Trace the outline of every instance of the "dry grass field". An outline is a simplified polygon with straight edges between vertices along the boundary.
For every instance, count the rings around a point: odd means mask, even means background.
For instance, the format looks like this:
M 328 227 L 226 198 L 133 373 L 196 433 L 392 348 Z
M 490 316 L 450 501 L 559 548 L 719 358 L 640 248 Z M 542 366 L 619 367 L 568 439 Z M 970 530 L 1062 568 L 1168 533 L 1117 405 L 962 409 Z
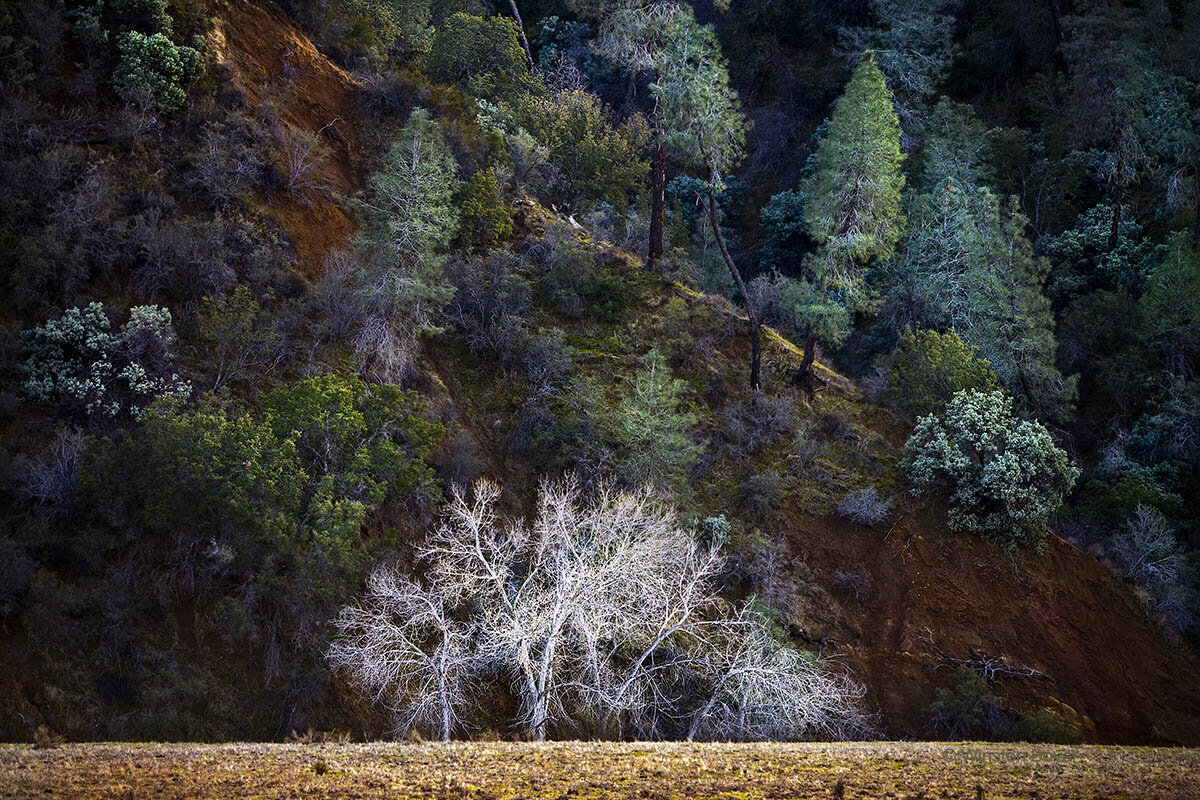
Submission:
M 80 744 L 41 749 L 28 745 L 0 745 L 0 797 L 145 798 L 350 798 L 395 800 L 448 798 L 659 798 L 663 800 L 734 798 L 942 798 L 1122 800 L 1133 798 L 1200 799 L 1200 750 L 1177 749 L 961 743 L 877 743 L 722 745 L 560 743 L 540 745 L 515 743 L 377 744 Z

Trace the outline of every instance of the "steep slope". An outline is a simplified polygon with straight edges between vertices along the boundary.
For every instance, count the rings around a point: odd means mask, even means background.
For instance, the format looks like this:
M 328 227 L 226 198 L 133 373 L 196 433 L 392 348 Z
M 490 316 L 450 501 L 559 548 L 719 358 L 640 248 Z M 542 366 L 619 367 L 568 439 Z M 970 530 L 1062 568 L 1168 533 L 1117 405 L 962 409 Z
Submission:
M 696 386 L 729 398 L 721 404 L 699 399 L 715 460 L 681 503 L 698 517 L 726 512 L 743 535 L 732 541 L 733 558 L 754 577 L 740 591 L 760 593 L 771 603 L 798 645 L 839 657 L 870 689 L 868 701 L 888 735 L 926 737 L 927 708 L 937 687 L 952 687 L 956 663 L 989 660 L 998 671 L 991 687 L 1001 705 L 1022 713 L 1048 712 L 1085 741 L 1188 744 L 1200 743 L 1200 662 L 1182 646 L 1168 641 L 1131 592 L 1092 556 L 1053 535 L 1044 553 L 1013 552 L 946 530 L 943 510 L 910 503 L 896 469 L 904 436 L 887 413 L 864 402 L 854 384 L 826 369 L 831 388 L 810 407 L 789 393 L 799 430 L 821 445 L 814 470 L 795 470 L 790 437 L 772 444 L 748 462 L 720 453 L 721 412 L 744 397 L 744 319 L 725 305 L 655 277 L 628 260 L 616 271 L 637 288 L 639 306 L 613 331 L 573 331 L 567 335 L 590 348 L 582 369 L 603 380 L 618 381 L 634 369 L 638 353 L 653 345 L 678 354 L 679 371 Z M 503 434 L 518 406 L 504 377 L 476 364 L 459 349 L 435 344 L 429 358 L 457 424 L 475 435 L 490 471 L 509 486 L 531 494 L 538 466 L 507 458 Z M 837 517 L 833 508 L 844 489 L 870 482 L 894 496 L 899 507 L 877 528 L 858 528 Z M 787 487 L 778 509 L 761 517 L 751 513 L 739 502 L 738 477 L 770 469 L 785 474 Z M 799 365 L 801 355 L 784 340 L 769 336 L 765 355 L 771 386 L 785 385 L 789 371 Z M 678 340 L 715 346 L 702 356 Z
M 932 701 L 934 685 L 953 686 L 954 659 L 988 658 L 1004 663 L 992 688 L 1001 702 L 1026 713 L 1047 709 L 1088 738 L 1109 742 L 1190 744 L 1200 740 L 1200 687 L 1195 657 L 1167 643 L 1130 591 L 1092 557 L 1054 536 L 1043 555 L 1006 553 L 974 539 L 944 532 L 938 512 L 916 509 L 893 526 L 864 532 L 834 520 L 787 514 L 788 552 L 805 556 L 804 573 L 816 573 L 819 582 L 839 599 L 843 615 L 829 620 L 816 610 L 802 609 L 795 618 L 810 639 L 829 639 L 845 649 L 848 661 L 871 688 L 871 696 L 896 734 L 923 736 L 924 708 Z M 871 578 L 858 597 L 834 572 L 863 563 Z
M 899 735 L 923 736 L 925 711 L 936 687 L 952 684 L 952 659 L 987 657 L 1037 671 L 1033 678 L 1000 677 L 993 688 L 1000 700 L 1024 712 L 1048 707 L 1088 738 L 1109 742 L 1200 743 L 1200 663 L 1182 648 L 1166 640 L 1129 590 L 1088 554 L 1053 536 L 1045 555 L 1009 554 L 974 539 L 946 532 L 938 509 L 904 508 L 877 529 L 856 529 L 833 516 L 831 488 L 800 478 L 770 518 L 746 521 L 746 528 L 759 524 L 780 542 L 776 586 L 751 587 L 772 597 L 798 643 L 844 655 L 846 663 L 866 682 L 886 730 Z M 316 197 L 310 207 L 291 199 L 267 206 L 294 241 L 308 271 L 317 269 L 325 252 L 344 243 L 354 225 L 343 198 L 361 185 L 366 166 L 352 119 L 357 88 L 348 74 L 328 62 L 283 14 L 241 0 L 232 0 L 221 27 L 234 80 L 253 104 L 257 86 L 294 68 L 296 89 L 281 116 L 313 133 L 335 118 L 345 121 L 327 130 L 333 155 L 322 169 L 338 192 Z M 743 373 L 742 319 L 724 305 L 647 274 L 620 254 L 605 250 L 617 273 L 635 289 L 639 305 L 614 331 L 573 330 L 568 335 L 584 354 L 581 367 L 611 380 L 651 344 L 669 348 L 682 337 L 712 348 L 681 353 L 684 373 L 698 386 L 719 384 L 721 394 L 739 396 Z M 468 432 L 479 445 L 487 470 L 517 492 L 534 487 L 538 469 L 508 455 L 503 434 L 516 409 L 515 395 L 497 388 L 505 382 L 450 341 L 431 343 L 427 365 L 451 426 Z M 797 406 L 798 423 L 828 441 L 830 467 L 847 475 L 874 471 L 881 486 L 902 493 L 894 467 L 904 435 L 886 413 L 864 404 L 852 384 L 826 370 L 832 388 L 811 407 Z M 714 514 L 737 505 L 736 476 L 747 467 L 727 458 L 718 460 L 693 493 L 696 510 Z M 784 385 L 800 354 L 778 337 L 770 337 L 766 357 L 776 385 Z M 535 228 L 546 221 L 536 207 L 518 227 Z M 720 428 L 714 406 L 704 422 L 710 433 Z M 777 447 L 758 461 L 787 460 Z M 861 564 L 870 578 L 850 578 Z
M 356 225 L 342 200 L 362 187 L 365 163 L 357 125 L 355 105 L 360 87 L 346 71 L 326 59 L 303 33 L 276 7 L 242 0 L 229 0 L 210 35 L 212 49 L 230 84 L 251 108 L 273 103 L 281 126 L 315 136 L 320 143 L 315 151 L 308 151 L 308 141 L 282 130 L 281 160 L 286 163 L 290 157 L 314 163 L 312 179 L 322 190 L 299 193 L 279 192 L 261 209 L 277 221 L 290 237 L 307 275 L 316 275 L 328 251 L 344 244 Z M 286 91 L 270 91 L 284 78 L 292 84 Z
M 954 660 L 992 658 L 1030 676 L 1000 675 L 991 688 L 1003 703 L 1025 713 L 1046 708 L 1084 737 L 1098 741 L 1200 744 L 1200 662 L 1158 631 L 1129 590 L 1091 556 L 1054 537 L 1044 555 L 1011 554 L 945 530 L 940 509 L 906 505 L 896 463 L 906 433 L 888 413 L 865 402 L 852 382 L 821 366 L 831 386 L 810 406 L 786 388 L 801 355 L 779 336 L 768 335 L 765 362 L 769 400 L 791 417 L 790 429 L 747 456 L 729 447 L 727 412 L 747 402 L 745 320 L 723 300 L 705 297 L 643 269 L 634 257 L 588 239 L 625 296 L 620 315 L 603 323 L 576 320 L 539 308 L 545 323 L 562 329 L 580 373 L 609 386 L 629 375 L 649 347 L 660 348 L 690 385 L 689 400 L 713 455 L 680 502 L 685 512 L 703 516 L 727 513 L 735 524 L 730 594 L 763 594 L 798 645 L 837 656 L 867 685 L 883 731 L 898 736 L 924 736 L 925 710 L 937 688 L 951 685 Z M 274 219 L 290 239 L 306 277 L 317 277 L 328 252 L 345 245 L 356 227 L 346 198 L 363 185 L 371 155 L 356 107 L 361 87 L 343 70 L 329 62 L 288 18 L 267 3 L 227 0 L 211 35 L 232 89 L 251 110 L 272 107 L 280 123 L 320 138 L 329 155 L 316 167 L 322 188 L 255 196 L 256 209 Z M 514 509 L 527 505 L 545 465 L 513 453 L 506 440 L 523 401 L 522 387 L 451 334 L 426 343 L 423 386 L 449 429 L 475 442 L 484 473 L 504 483 Z M 161 638 L 181 659 L 205 663 L 226 682 L 216 690 L 196 677 L 197 714 L 227 714 L 212 735 L 286 735 L 296 704 L 281 688 L 272 696 L 246 668 L 177 635 L 164 614 Z M 73 694 L 28 674 L 38 660 L 18 657 L 22 642 L 9 640 L 0 698 L 23 719 L 44 720 L 94 690 L 82 670 Z M 837 518 L 833 509 L 844 491 L 870 483 L 902 501 L 890 519 L 874 529 L 855 528 Z M 307 714 L 306 720 L 380 733 L 379 721 L 362 722 L 361 711 L 334 680 Z M 738 488 L 745 475 L 778 472 L 784 488 L 777 505 L 758 514 L 748 509 Z M 516 229 L 534 235 L 553 215 L 528 202 Z M 89 717 L 67 732 L 81 737 L 101 728 Z

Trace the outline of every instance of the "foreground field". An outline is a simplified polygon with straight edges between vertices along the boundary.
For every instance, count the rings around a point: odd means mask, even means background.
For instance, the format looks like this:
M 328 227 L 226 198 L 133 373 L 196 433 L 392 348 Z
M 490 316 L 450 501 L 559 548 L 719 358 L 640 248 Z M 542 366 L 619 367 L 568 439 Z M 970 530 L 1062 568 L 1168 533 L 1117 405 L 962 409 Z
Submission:
M 1193 800 L 1200 796 L 1200 750 L 1075 746 L 917 743 L 872 743 L 760 745 L 599 744 L 591 743 L 529 744 L 483 744 L 334 744 L 312 745 L 250 744 L 210 745 L 146 744 L 82 744 L 39 750 L 27 745 L 0 745 L 0 797 L 147 798 L 442 798 L 679 798 L 912 798 L 933 799 L 1074 798 L 1089 800 L 1127 798 L 1173 798 Z

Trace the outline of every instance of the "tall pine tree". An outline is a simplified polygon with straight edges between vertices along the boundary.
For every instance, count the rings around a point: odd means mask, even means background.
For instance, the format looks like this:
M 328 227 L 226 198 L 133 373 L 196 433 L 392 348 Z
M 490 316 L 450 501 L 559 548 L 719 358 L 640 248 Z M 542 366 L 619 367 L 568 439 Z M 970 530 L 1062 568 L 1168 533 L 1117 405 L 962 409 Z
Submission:
M 834 110 L 827 135 L 821 142 L 817 152 L 817 170 L 805 190 L 811 198 L 805 206 L 805 218 L 812 237 L 821 247 L 805 268 L 817 294 L 833 294 L 852 311 L 866 310 L 872 305 L 864 274 L 868 265 L 890 258 L 906 224 L 900 201 L 905 179 L 901 171 L 900 126 L 892 104 L 892 95 L 870 53 L 860 62 Z M 805 358 L 795 380 L 812 396 L 813 386 L 812 365 L 817 337 L 816 327 L 808 326 Z

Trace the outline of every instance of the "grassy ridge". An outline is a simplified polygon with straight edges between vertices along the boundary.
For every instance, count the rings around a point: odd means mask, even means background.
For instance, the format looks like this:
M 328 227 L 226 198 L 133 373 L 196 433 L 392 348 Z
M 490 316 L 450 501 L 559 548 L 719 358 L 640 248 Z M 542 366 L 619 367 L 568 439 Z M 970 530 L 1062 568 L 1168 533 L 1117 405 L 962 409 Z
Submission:
M 83 744 L 38 750 L 28 745 L 0 745 L 0 797 L 154 798 L 387 798 L 391 800 L 437 798 L 744 798 L 962 798 L 966 799 L 1045 798 L 1079 799 L 1152 798 L 1194 800 L 1200 790 L 1200 751 L 1180 749 L 961 743 L 722 744 L 562 743 L 539 745 L 518 743 L 376 744 L 257 744 Z

